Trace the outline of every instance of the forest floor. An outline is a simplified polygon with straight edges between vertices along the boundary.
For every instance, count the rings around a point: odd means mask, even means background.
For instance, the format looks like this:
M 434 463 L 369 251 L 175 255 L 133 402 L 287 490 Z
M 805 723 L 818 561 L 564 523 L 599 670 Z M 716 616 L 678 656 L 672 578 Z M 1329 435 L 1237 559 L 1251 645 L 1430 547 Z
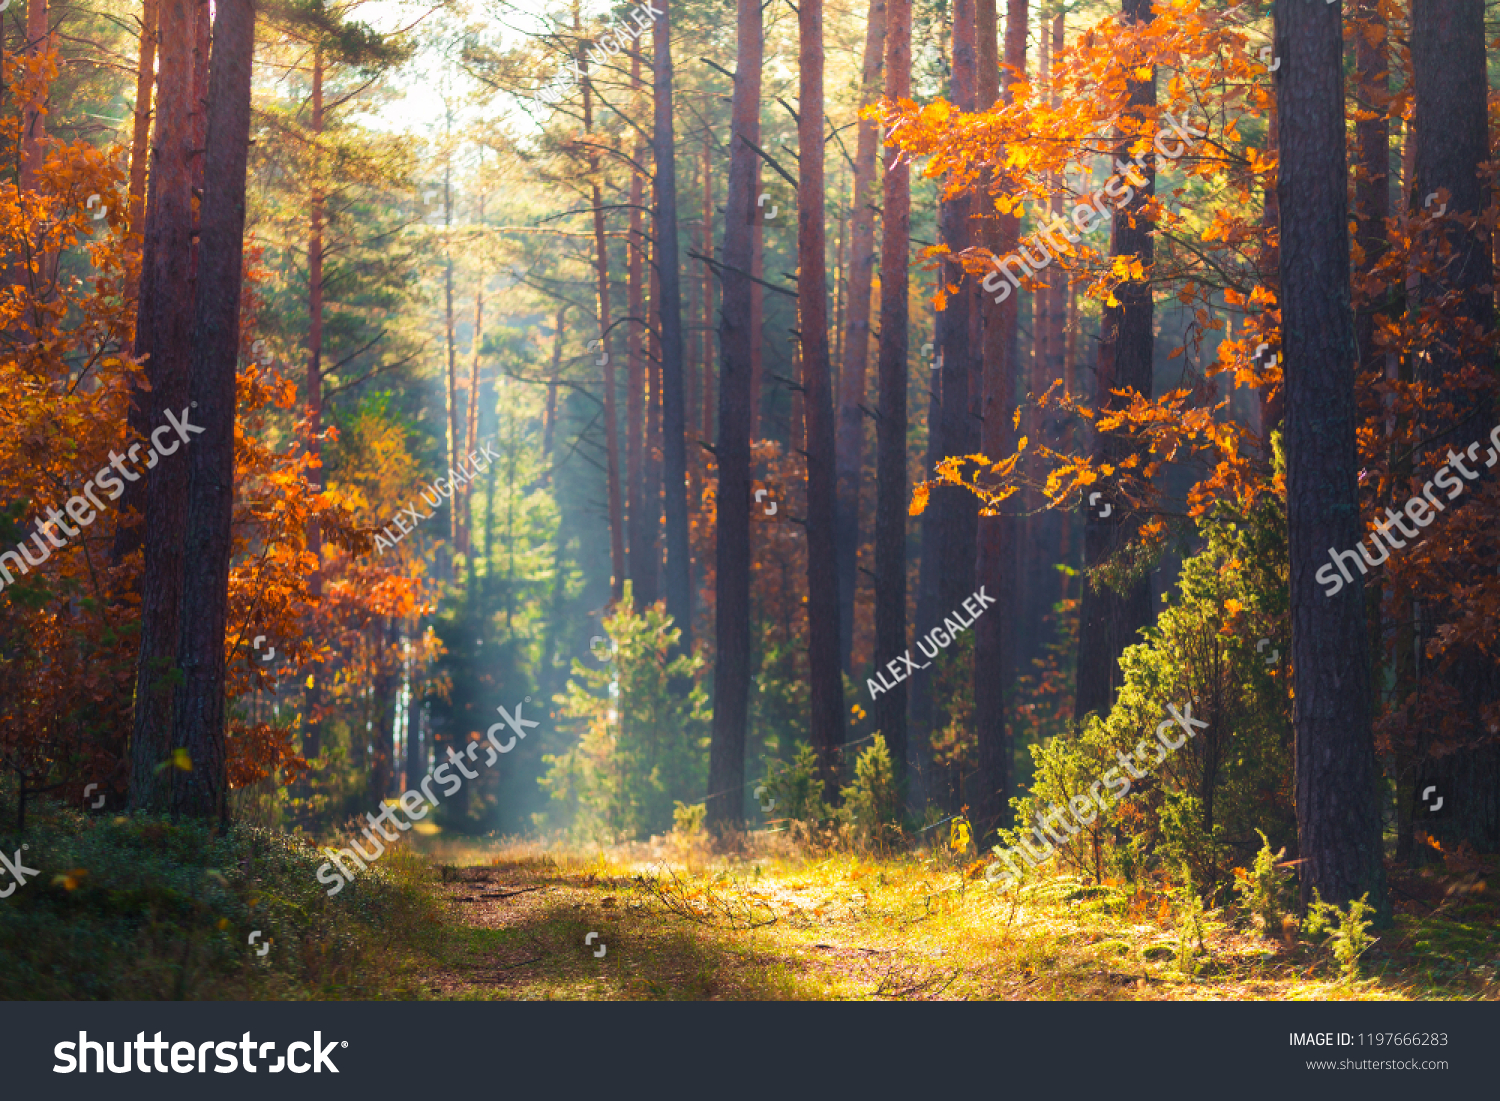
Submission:
M 1160 892 L 1122 887 L 1090 887 L 1063 875 L 1016 892 L 999 892 L 985 884 L 980 863 L 957 863 L 942 850 L 897 857 L 779 852 L 715 856 L 669 842 L 582 853 L 531 845 L 448 847 L 439 852 L 444 925 L 439 963 L 424 973 L 419 997 L 457 999 L 951 999 L 1221 1000 L 1500 999 L 1500 893 L 1485 881 L 1486 866 L 1392 874 L 1397 921 L 1362 958 L 1359 977 L 1345 980 L 1328 948 L 1284 930 L 1268 939 L 1231 909 L 1208 913 L 1202 951 L 1181 969 L 1170 902 Z

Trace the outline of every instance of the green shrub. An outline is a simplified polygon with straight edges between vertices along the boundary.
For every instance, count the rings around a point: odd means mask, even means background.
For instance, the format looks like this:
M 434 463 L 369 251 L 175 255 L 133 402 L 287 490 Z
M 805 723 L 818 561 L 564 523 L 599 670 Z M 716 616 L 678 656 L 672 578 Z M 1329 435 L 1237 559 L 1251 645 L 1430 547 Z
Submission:
M 1240 893 L 1242 906 L 1262 923 L 1263 936 L 1273 937 L 1280 931 L 1290 900 L 1291 873 L 1278 868 L 1277 863 L 1285 858 L 1285 847 L 1274 853 L 1264 832 L 1258 831 L 1263 843 L 1248 874 L 1241 874 L 1236 883 L 1236 890 Z
M 331 899 L 316 873 L 327 857 L 306 840 L 256 827 L 235 826 L 220 834 L 205 825 L 140 815 L 106 820 L 51 806 L 37 813 L 22 836 L 0 836 L 0 850 L 22 850 L 27 865 L 43 872 L 0 904 L 0 999 L 129 999 L 358 998 L 414 996 L 415 971 L 404 960 L 413 948 L 434 951 L 439 919 L 425 864 L 402 846 L 394 848 Z M 253 948 L 248 935 L 261 932 Z
M 673 655 L 680 633 L 659 603 L 634 613 L 628 581 L 625 597 L 603 624 L 617 645 L 611 665 L 598 670 L 575 660 L 567 691 L 557 696 L 560 728 L 570 721 L 583 730 L 571 748 L 542 757 L 549 770 L 540 782 L 563 807 L 564 815 L 583 837 L 617 839 L 667 833 L 672 828 L 675 803 L 701 794 L 707 785 L 708 716 L 706 691 L 696 682 L 705 662 L 701 655 Z M 536 824 L 548 826 L 545 814 Z
M 1054 858 L 1065 868 L 1131 879 L 1186 863 L 1209 894 L 1228 884 L 1230 845 L 1251 843 L 1257 828 L 1278 839 L 1296 836 L 1292 787 L 1290 707 L 1282 662 L 1269 662 L 1273 647 L 1285 652 L 1287 632 L 1287 566 L 1284 504 L 1272 496 L 1246 508 L 1223 501 L 1196 524 L 1201 550 L 1185 559 L 1172 600 L 1143 633 L 1145 642 L 1125 648 L 1120 658 L 1121 687 L 1108 715 L 1093 714 L 1071 731 L 1030 747 L 1034 775 L 1029 793 L 1014 801 L 1017 837 L 1032 830 L 1039 816 L 1084 800 L 1101 780 L 1104 807 L 1091 823 L 1068 822 Z M 1129 777 L 1119 758 L 1156 743 L 1155 729 L 1170 718 L 1169 704 L 1207 724 L 1173 752 L 1148 749 L 1138 777 Z M 1131 782 L 1123 799 L 1110 792 L 1110 780 Z M 1165 736 L 1172 740 L 1186 736 L 1175 723 Z
M 1312 936 L 1322 935 L 1340 964 L 1343 981 L 1350 981 L 1358 977 L 1360 958 L 1377 940 L 1368 935 L 1376 909 L 1368 903 L 1368 893 L 1357 900 L 1351 901 L 1347 912 L 1343 911 L 1335 904 L 1323 902 L 1314 887 L 1314 901 L 1303 924 L 1303 932 Z
M 876 733 L 870 747 L 863 751 L 857 759 L 854 782 L 841 790 L 842 799 L 841 816 L 866 840 L 877 845 L 892 844 L 900 835 L 901 800 L 895 782 L 891 760 L 883 735 Z
M 830 817 L 830 811 L 821 799 L 822 784 L 818 774 L 816 753 L 808 744 L 799 746 L 793 760 L 788 764 L 774 763 L 770 765 L 761 790 L 762 806 L 768 808 L 765 813 L 809 825 L 817 824 Z
M 702 833 L 706 819 L 706 803 L 687 805 L 679 801 L 675 805 L 673 813 L 673 834 L 679 839 L 689 841 L 694 840 Z
M 1185 974 L 1197 971 L 1192 962 L 1195 941 L 1198 951 L 1206 952 L 1203 902 L 1194 884 L 1191 869 L 1185 864 L 1181 866 L 1182 885 L 1172 890 L 1174 920 L 1177 936 L 1177 968 Z

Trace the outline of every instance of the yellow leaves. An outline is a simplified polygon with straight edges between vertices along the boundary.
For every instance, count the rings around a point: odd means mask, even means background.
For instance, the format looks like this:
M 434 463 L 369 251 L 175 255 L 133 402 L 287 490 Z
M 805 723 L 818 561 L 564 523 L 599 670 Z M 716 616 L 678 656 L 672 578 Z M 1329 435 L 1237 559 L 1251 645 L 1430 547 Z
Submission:
M 52 886 L 63 886 L 66 890 L 71 892 L 80 886 L 84 877 L 89 874 L 87 869 L 81 868 L 76 868 L 60 874 L 54 875 L 51 881 Z
M 963 818 L 955 818 L 950 825 L 950 838 L 949 845 L 951 850 L 957 852 L 967 851 L 970 841 L 971 833 L 969 824 Z
M 1144 81 L 1149 81 L 1153 79 L 1154 75 L 1154 70 L 1152 66 L 1139 66 L 1134 71 L 1135 80 Z
M 1023 173 L 1037 163 L 1041 156 L 1040 150 L 1028 146 L 1013 144 L 1007 147 L 1005 167 L 1018 173 Z
M 953 114 L 953 107 L 945 100 L 939 99 L 922 108 L 915 121 L 918 128 L 933 131 L 941 129 Z
M 914 487 L 912 499 L 908 511 L 909 516 L 921 516 L 927 506 L 930 493 L 929 483 L 921 482 Z
M 181 771 L 193 771 L 193 766 L 189 752 L 185 747 L 178 747 L 173 750 L 169 758 L 157 764 L 154 771 L 158 773 L 169 768 L 175 768 Z

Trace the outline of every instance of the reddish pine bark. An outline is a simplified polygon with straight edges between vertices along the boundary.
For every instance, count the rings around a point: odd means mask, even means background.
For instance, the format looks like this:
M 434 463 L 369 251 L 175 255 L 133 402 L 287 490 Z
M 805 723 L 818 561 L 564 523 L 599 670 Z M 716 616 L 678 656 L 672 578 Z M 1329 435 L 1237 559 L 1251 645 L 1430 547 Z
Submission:
M 642 338 L 645 327 L 643 256 L 645 245 L 643 227 L 644 181 L 641 173 L 633 172 L 630 185 L 627 284 L 629 319 L 627 323 L 626 504 L 628 531 L 628 567 L 635 606 L 639 610 L 655 600 L 656 565 L 650 552 L 650 536 L 644 497 L 643 443 L 645 432 L 645 394 L 646 376 Z M 632 89 L 640 89 L 640 54 L 633 51 L 631 63 Z M 644 141 L 636 145 L 635 160 L 641 164 L 645 155 Z
M 906 652 L 907 391 L 910 200 L 910 164 L 893 145 L 885 150 L 883 171 L 880 318 L 878 361 L 879 417 L 877 421 L 877 477 L 875 533 L 875 668 L 880 668 Z M 911 0 L 888 0 L 884 66 L 886 98 L 894 102 L 910 98 L 912 14 Z M 905 792 L 908 768 L 907 682 L 899 681 L 892 690 L 877 695 L 871 704 L 876 727 L 885 737 L 899 790 Z
M 984 845 L 994 830 L 1009 824 L 1010 752 L 1003 694 L 1014 672 L 1013 611 L 1015 606 L 1016 524 L 1012 515 L 979 516 L 977 530 L 976 581 L 997 603 L 975 623 L 973 663 L 974 715 L 978 762 L 971 819 L 977 842 Z M 1017 320 L 1016 291 L 997 304 L 989 294 L 982 295 L 983 351 L 981 451 L 994 461 L 1014 450 L 1015 375 L 1010 352 Z M 980 0 L 977 9 L 979 73 L 978 97 L 980 104 L 993 104 L 1002 96 L 996 67 L 997 21 L 994 0 Z M 1010 0 L 1006 15 L 1005 62 L 1014 73 L 1024 75 L 1028 0 Z M 984 222 L 984 243 L 998 257 L 1015 248 L 1020 224 L 1015 217 L 992 214 Z M 1010 101 L 1016 77 L 1008 73 L 1003 79 L 1003 100 Z
M 806 503 L 808 637 L 812 744 L 818 755 L 825 803 L 833 804 L 838 798 L 839 754 L 844 737 L 839 595 L 836 556 L 836 459 L 829 343 L 824 214 L 824 118 L 822 0 L 803 0 L 799 8 L 798 215 L 798 310 L 807 447 Z
M 690 654 L 692 647 L 691 573 L 687 505 L 686 412 L 684 378 L 677 197 L 670 33 L 670 10 L 665 10 L 654 20 L 654 132 L 656 266 L 660 292 L 657 307 L 661 338 L 661 476 L 665 525 L 665 579 L 667 611 L 680 633 L 677 649 Z
M 731 112 L 730 163 L 721 278 L 719 419 L 717 447 L 716 589 L 714 701 L 706 823 L 717 830 L 743 822 L 746 723 L 750 672 L 750 445 L 752 421 L 752 361 L 760 335 L 753 325 L 751 282 L 744 274 L 751 270 L 753 246 L 752 222 L 758 179 L 759 116 L 763 41 L 760 0 L 737 0 L 737 58 Z
M 151 393 L 137 394 L 131 424 L 143 436 L 166 423 L 167 409 L 179 416 L 187 408 L 194 304 L 189 292 L 192 219 L 191 188 L 192 124 L 192 6 L 188 0 L 162 0 L 157 124 L 146 221 L 152 264 L 143 286 L 137 326 L 137 353 L 150 355 L 145 364 Z M 139 656 L 132 750 L 131 806 L 137 810 L 166 810 L 171 797 L 171 770 L 156 770 L 171 750 L 180 599 L 182 589 L 189 461 L 180 455 L 159 456 L 136 485 L 145 485 L 144 563 Z
M 1330 598 L 1314 574 L 1328 559 L 1328 547 L 1353 548 L 1365 534 L 1359 512 L 1354 381 L 1355 348 L 1350 299 L 1348 208 L 1340 9 L 1320 4 L 1277 5 L 1274 52 L 1283 61 L 1276 75 L 1279 116 L 1280 275 L 1286 394 L 1287 493 L 1295 712 L 1296 805 L 1302 902 L 1309 903 L 1316 888 L 1323 900 L 1341 905 L 1367 894 L 1388 915 L 1370 719 L 1370 681 L 1362 576 Z
M 1120 677 L 1118 658 L 1125 646 L 1139 642 L 1138 631 L 1153 621 L 1150 578 L 1144 576 L 1120 593 L 1099 581 L 1094 572 L 1129 542 L 1139 528 L 1138 519 L 1129 515 L 1123 499 L 1108 486 L 1101 500 L 1110 505 L 1109 516 L 1100 516 L 1102 505 L 1087 510 L 1085 524 L 1085 564 L 1089 573 L 1080 605 L 1079 650 L 1075 712 L 1079 719 L 1091 712 L 1106 712 L 1112 704 Z M 1141 171 L 1145 181 L 1136 190 L 1130 202 L 1115 212 L 1112 222 L 1111 257 L 1132 257 L 1148 270 L 1147 280 L 1124 282 L 1113 291 L 1120 305 L 1103 308 L 1098 366 L 1098 406 L 1109 410 L 1130 404 L 1129 390 L 1150 397 L 1153 387 L 1154 313 L 1149 270 L 1154 261 L 1153 224 L 1141 211 L 1146 196 L 1155 192 L 1154 164 L 1148 156 Z M 1094 462 L 1119 467 L 1131 446 L 1113 433 L 1098 433 L 1094 448 Z M 1156 103 L 1154 75 L 1148 80 L 1127 80 L 1127 111 L 1137 118 Z M 1145 23 L 1153 19 L 1152 0 L 1122 0 L 1122 15 L 1127 23 Z M 1130 163 L 1130 139 L 1117 142 L 1114 156 L 1122 163 Z
M 611 603 L 617 603 L 622 599 L 626 572 L 619 452 L 617 430 L 616 385 L 613 358 L 609 353 L 611 322 L 608 258 L 598 152 L 592 149 L 588 154 L 594 235 L 599 333 L 597 349 L 602 360 L 605 422 L 608 506 L 612 570 Z M 578 68 L 582 76 L 584 134 L 591 135 L 593 124 L 592 83 L 588 75 L 587 50 L 580 43 Z
M 147 168 L 152 110 L 160 0 L 144 0 L 136 82 L 136 100 L 133 125 L 129 182 L 129 229 L 132 234 L 144 234 Z M 139 292 L 140 271 L 136 269 L 129 273 L 125 293 L 127 302 L 135 297 Z
M 228 823 L 225 723 L 225 654 L 234 480 L 234 436 L 251 76 L 255 15 L 253 0 L 217 0 L 205 127 L 204 182 L 199 241 L 200 269 L 193 328 L 191 396 L 194 422 L 203 429 L 185 455 L 170 457 L 189 473 L 181 627 L 176 651 L 184 679 L 177 700 L 173 746 L 187 751 L 192 771 L 166 770 L 174 778 L 173 813 Z
M 863 405 L 866 399 L 873 269 L 877 259 L 874 237 L 878 130 L 875 121 L 867 118 L 859 123 L 855 161 L 847 277 L 848 317 L 839 376 L 837 442 L 838 499 L 837 552 L 841 662 L 847 672 L 850 667 L 861 521 L 860 504 L 865 432 Z M 887 0 L 870 0 L 862 73 L 862 103 L 874 102 L 880 95 Z

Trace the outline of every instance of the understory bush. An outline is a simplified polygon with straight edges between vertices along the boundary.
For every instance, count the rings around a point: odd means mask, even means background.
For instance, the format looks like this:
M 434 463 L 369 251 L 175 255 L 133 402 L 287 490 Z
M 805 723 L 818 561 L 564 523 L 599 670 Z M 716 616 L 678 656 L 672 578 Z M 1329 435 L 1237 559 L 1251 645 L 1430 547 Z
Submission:
M 258 827 L 237 825 L 221 833 L 201 824 L 140 815 L 106 819 L 52 806 L 36 814 L 24 834 L 0 836 L 0 849 L 40 872 L 0 903 L 0 999 L 97 999 L 372 998 L 416 995 L 413 962 L 433 949 L 440 921 L 425 865 L 402 846 L 392 850 L 330 900 L 316 873 L 327 857 L 307 840 Z
M 576 659 L 567 689 L 556 697 L 560 730 L 570 724 L 583 728 L 575 743 L 564 751 L 542 757 L 549 769 L 540 782 L 563 807 L 564 816 L 581 836 L 614 841 L 670 832 L 676 803 L 701 799 L 706 788 L 709 713 L 706 692 L 698 681 L 704 662 L 701 655 L 674 655 L 680 633 L 659 603 L 635 613 L 628 582 L 625 597 L 603 624 L 616 645 L 611 664 L 593 669 Z M 548 825 L 545 814 L 536 825 Z
M 1207 898 L 1229 888 L 1232 868 L 1258 850 L 1257 831 L 1295 846 L 1289 692 L 1282 653 L 1287 652 L 1287 565 L 1284 504 L 1272 495 L 1245 509 L 1222 501 L 1196 525 L 1203 549 L 1184 561 L 1174 595 L 1139 644 L 1125 648 L 1120 659 L 1121 687 L 1108 715 L 1091 715 L 1073 731 L 1030 747 L 1034 763 L 1032 788 L 1014 801 L 1016 829 L 1001 833 L 1007 847 L 1025 840 L 1033 853 L 1102 879 L 1117 878 L 1133 882 L 1149 874 L 1165 875 L 1185 865 Z M 1170 753 L 1154 733 L 1165 723 L 1163 738 L 1181 744 Z M 1192 736 L 1172 715 L 1169 705 L 1191 721 Z M 1038 822 L 1049 815 L 1051 837 Z

